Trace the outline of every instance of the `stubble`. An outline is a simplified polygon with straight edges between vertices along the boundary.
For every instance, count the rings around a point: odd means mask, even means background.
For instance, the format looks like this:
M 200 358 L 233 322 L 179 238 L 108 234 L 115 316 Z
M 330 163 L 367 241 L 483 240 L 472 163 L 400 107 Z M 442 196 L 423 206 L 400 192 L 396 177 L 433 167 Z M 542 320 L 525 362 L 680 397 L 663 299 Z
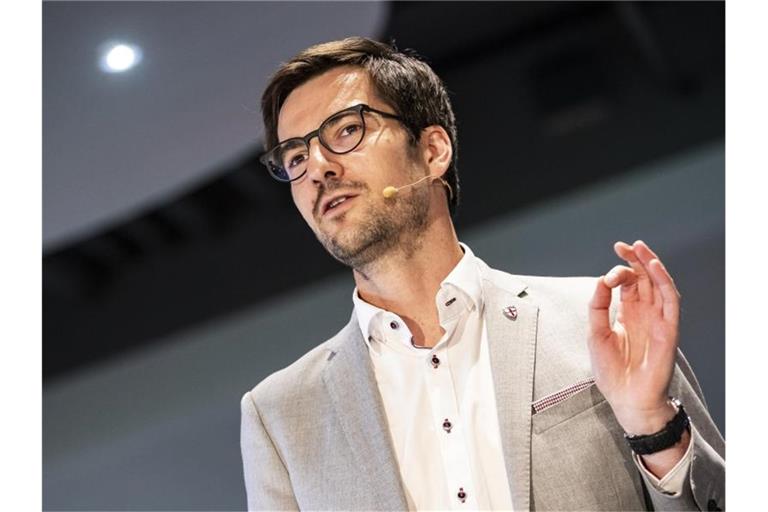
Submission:
M 332 236 L 320 230 L 315 234 L 320 242 L 333 257 L 342 263 L 366 275 L 370 267 L 387 255 L 399 252 L 407 259 L 421 247 L 421 236 L 428 224 L 429 202 L 429 189 L 425 187 L 413 187 L 404 194 L 385 200 L 378 200 L 371 195 L 370 190 L 365 184 L 360 184 L 365 191 L 359 198 L 365 197 L 366 203 L 356 206 L 363 209 L 358 222 L 347 229 Z

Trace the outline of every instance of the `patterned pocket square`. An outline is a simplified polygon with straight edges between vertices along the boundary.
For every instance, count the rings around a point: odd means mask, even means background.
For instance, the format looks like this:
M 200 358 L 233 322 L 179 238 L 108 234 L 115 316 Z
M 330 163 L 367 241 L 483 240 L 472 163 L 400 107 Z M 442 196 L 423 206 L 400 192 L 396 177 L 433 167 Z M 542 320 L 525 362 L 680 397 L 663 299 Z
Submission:
M 590 377 L 539 399 L 532 403 L 532 413 L 536 414 L 565 400 L 577 393 L 586 389 L 593 385 L 595 381 L 594 377 Z

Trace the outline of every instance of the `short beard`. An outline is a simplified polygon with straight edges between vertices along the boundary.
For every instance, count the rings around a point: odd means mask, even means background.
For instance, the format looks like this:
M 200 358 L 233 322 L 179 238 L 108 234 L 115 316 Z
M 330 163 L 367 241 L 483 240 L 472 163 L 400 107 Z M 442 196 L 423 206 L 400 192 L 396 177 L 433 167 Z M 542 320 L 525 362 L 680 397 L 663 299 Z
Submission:
M 342 240 L 337 237 L 330 237 L 322 232 L 317 232 L 317 238 L 330 254 L 340 262 L 364 274 L 379 258 L 394 252 L 401 252 L 407 260 L 418 250 L 422 243 L 421 235 L 428 225 L 429 203 L 429 187 L 417 186 L 408 191 L 403 197 L 397 196 L 386 201 L 390 204 L 375 203 L 366 205 L 367 209 L 363 218 L 350 237 Z

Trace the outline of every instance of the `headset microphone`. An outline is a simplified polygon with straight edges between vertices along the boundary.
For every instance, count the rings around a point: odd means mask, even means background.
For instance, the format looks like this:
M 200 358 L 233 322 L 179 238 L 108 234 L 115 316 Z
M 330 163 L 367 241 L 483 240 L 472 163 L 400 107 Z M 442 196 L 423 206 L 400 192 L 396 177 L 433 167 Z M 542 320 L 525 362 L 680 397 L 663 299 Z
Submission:
M 453 195 L 452 189 L 448 183 L 441 177 L 426 176 L 416 181 L 401 187 L 388 186 L 383 189 L 382 193 L 384 197 L 388 199 L 393 197 L 397 195 L 400 190 L 413 186 L 425 180 L 430 178 L 438 180 L 444 184 L 448 189 L 451 200 Z

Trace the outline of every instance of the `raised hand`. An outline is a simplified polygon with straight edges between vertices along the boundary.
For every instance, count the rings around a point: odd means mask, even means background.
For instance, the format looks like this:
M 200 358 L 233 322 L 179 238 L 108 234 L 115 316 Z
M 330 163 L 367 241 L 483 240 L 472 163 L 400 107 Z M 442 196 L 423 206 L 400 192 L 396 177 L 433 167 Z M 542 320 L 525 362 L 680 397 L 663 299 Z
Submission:
M 619 423 L 629 434 L 649 434 L 661 430 L 674 415 L 676 410 L 667 402 L 667 394 L 673 371 L 678 340 L 679 294 L 671 277 L 655 253 L 642 240 L 630 245 L 618 241 L 614 246 L 615 253 L 630 266 L 618 265 L 599 279 L 590 305 L 588 345 L 596 384 L 611 406 Z M 610 324 L 611 289 L 620 286 L 620 301 L 615 322 Z

